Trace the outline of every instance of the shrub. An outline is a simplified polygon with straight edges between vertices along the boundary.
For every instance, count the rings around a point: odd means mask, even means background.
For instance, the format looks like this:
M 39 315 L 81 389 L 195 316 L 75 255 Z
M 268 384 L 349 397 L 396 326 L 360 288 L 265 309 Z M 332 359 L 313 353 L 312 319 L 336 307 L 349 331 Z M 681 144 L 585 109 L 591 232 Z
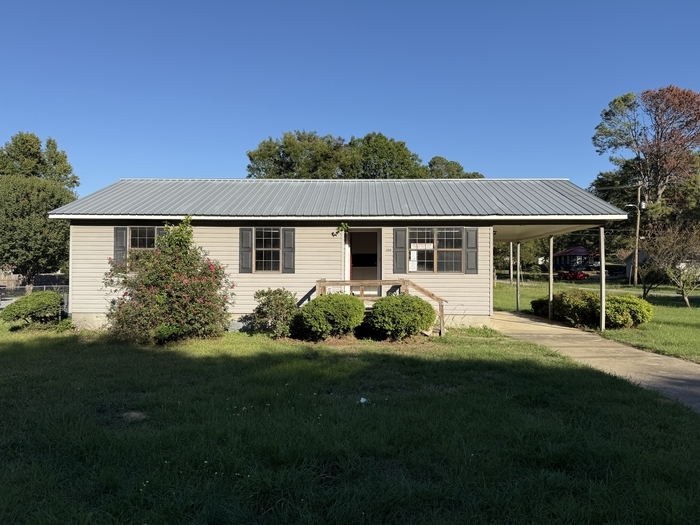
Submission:
M 531 306 L 534 314 L 541 317 L 548 317 L 549 313 L 549 298 L 544 296 L 543 298 L 539 298 L 531 301 Z
M 355 296 L 340 294 L 330 294 L 317 297 L 302 308 L 298 322 L 300 326 L 294 330 L 305 338 L 318 340 L 324 339 L 331 335 L 336 336 L 348 333 L 361 324 L 364 318 L 364 302 Z
M 610 328 L 624 327 L 629 328 L 650 322 L 653 316 L 653 306 L 645 300 L 633 295 L 611 295 L 606 298 L 606 325 L 610 324 Z M 628 319 L 629 326 L 616 326 L 613 317 L 613 312 L 624 311 L 623 318 Z
M 292 322 L 299 309 L 296 302 L 295 296 L 289 291 L 283 288 L 274 289 L 258 290 L 254 295 L 254 299 L 259 303 L 249 317 L 252 331 L 267 333 L 276 338 L 289 336 Z
M 10 322 L 20 321 L 29 324 L 37 323 L 44 324 L 58 324 L 61 318 L 62 312 L 61 308 L 62 300 L 62 296 L 54 291 L 43 291 L 32 293 L 22 297 L 11 303 L 0 312 L 0 317 L 3 321 Z
M 66 318 L 58 322 L 54 330 L 58 333 L 62 333 L 68 331 L 74 330 L 75 328 L 70 318 Z
M 420 331 L 429 329 L 435 321 L 436 313 L 433 307 L 426 301 L 419 297 L 405 294 L 382 297 L 375 304 L 370 317 L 370 325 L 378 332 L 394 339 L 402 339 L 416 334 Z
M 233 297 L 223 266 L 219 262 L 209 259 L 204 251 L 193 243 L 190 218 L 186 217 L 178 226 L 166 225 L 164 235 L 157 238 L 155 250 L 131 250 L 122 264 L 111 263 L 111 269 L 105 276 L 104 282 L 107 288 L 120 295 L 113 302 L 107 314 L 110 332 L 117 338 L 142 343 L 155 342 L 161 344 L 169 341 L 197 337 L 205 338 L 220 335 L 228 324 L 227 304 Z
M 600 296 L 590 291 L 578 290 L 570 290 L 553 295 L 553 316 L 555 320 L 562 321 L 577 327 L 583 327 L 594 328 L 598 327 L 600 319 Z M 631 328 L 650 321 L 653 315 L 653 308 L 651 304 L 641 298 L 631 295 L 611 295 L 606 298 L 606 327 L 611 329 L 622 328 Z M 548 317 L 548 298 L 540 298 L 530 302 L 534 314 L 543 317 Z
M 555 319 L 563 321 L 577 327 L 590 327 L 597 326 L 599 321 L 600 301 L 599 296 L 592 292 L 579 289 L 573 289 L 556 294 L 553 298 L 553 313 Z

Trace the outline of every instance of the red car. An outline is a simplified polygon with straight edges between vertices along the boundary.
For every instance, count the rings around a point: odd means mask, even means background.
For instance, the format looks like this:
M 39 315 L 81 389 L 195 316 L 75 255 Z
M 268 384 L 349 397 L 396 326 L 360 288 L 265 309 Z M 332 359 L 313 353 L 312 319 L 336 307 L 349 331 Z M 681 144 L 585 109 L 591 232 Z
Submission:
M 571 270 L 567 271 L 559 271 L 557 275 L 560 279 L 567 280 L 581 280 L 588 279 L 589 275 L 584 272 L 580 270 Z

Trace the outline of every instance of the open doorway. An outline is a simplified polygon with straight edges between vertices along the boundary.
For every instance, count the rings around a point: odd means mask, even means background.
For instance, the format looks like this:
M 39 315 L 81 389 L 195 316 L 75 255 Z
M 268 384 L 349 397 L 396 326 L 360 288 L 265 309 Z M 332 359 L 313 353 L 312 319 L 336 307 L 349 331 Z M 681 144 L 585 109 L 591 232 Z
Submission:
M 350 260 L 350 281 L 356 281 L 377 280 L 381 278 L 380 268 L 379 231 L 349 231 Z M 379 287 L 365 287 L 365 295 L 379 295 Z M 354 294 L 359 294 L 359 286 L 352 286 L 350 291 Z

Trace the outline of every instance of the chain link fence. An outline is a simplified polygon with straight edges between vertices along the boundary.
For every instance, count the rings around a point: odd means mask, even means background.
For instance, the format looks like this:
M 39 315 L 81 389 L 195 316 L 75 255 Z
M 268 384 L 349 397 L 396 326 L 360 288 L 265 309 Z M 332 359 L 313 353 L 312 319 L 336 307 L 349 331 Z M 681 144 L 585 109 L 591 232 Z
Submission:
M 63 299 L 62 309 L 67 315 L 69 302 L 69 285 L 35 285 L 33 286 L 22 286 L 8 287 L 0 286 L 0 310 L 17 299 L 32 292 L 45 291 L 54 291 L 62 295 Z

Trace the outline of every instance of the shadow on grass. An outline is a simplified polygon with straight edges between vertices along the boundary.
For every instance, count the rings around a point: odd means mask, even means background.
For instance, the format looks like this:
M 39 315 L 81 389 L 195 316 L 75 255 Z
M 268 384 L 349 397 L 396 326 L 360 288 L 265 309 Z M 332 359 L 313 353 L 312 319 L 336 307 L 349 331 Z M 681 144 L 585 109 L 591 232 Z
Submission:
M 0 338 L 0 411 L 5 427 L 0 436 L 0 522 L 320 523 L 607 522 L 666 523 L 672 518 L 687 522 L 699 520 L 700 420 L 687 409 L 624 381 L 578 365 L 546 349 L 503 338 L 484 340 L 460 336 L 403 343 L 356 342 L 347 346 L 273 341 L 263 337 L 231 334 L 221 340 L 150 348 L 115 343 L 102 334 L 56 336 L 42 333 Z

